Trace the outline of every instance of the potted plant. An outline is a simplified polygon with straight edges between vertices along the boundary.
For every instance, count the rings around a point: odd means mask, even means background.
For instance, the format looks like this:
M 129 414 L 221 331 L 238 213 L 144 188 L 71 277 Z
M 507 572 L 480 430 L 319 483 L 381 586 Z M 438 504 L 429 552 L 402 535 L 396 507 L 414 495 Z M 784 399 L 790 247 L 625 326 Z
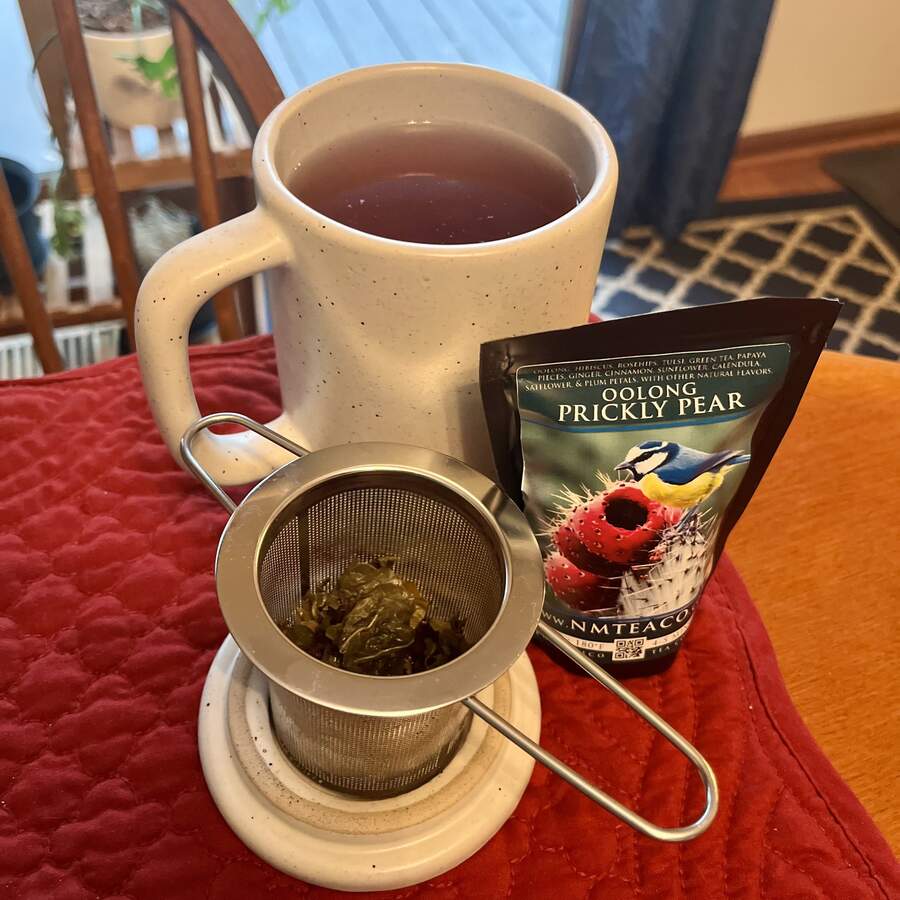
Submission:
M 183 115 L 176 59 L 165 0 L 76 0 L 88 58 L 101 111 L 110 122 L 125 129 L 145 123 L 161 129 Z M 271 19 L 292 9 L 297 0 L 266 0 L 251 24 L 254 35 L 258 35 Z
M 52 204 L 53 218 L 53 233 L 50 239 L 50 244 L 54 252 L 64 260 L 69 260 L 79 255 L 82 251 L 82 242 L 84 219 L 77 200 L 66 198 L 62 186 L 63 179 L 61 176 L 48 192 Z
M 179 92 L 176 60 L 166 6 L 159 0 L 76 0 L 89 63 L 101 112 L 112 124 L 128 129 L 138 125 L 149 125 L 159 128 L 168 127 L 173 120 L 183 115 Z

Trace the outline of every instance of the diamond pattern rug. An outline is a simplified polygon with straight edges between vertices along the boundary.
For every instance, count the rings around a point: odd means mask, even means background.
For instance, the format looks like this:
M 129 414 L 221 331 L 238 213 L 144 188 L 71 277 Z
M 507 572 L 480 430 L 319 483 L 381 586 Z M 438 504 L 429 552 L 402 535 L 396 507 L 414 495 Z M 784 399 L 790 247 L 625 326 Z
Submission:
M 680 307 L 709 304 L 759 296 L 796 297 L 824 296 L 841 298 L 845 305 L 827 345 L 834 350 L 900 360 L 900 238 L 895 231 L 877 226 L 867 212 L 846 195 L 730 204 L 715 218 L 691 223 L 678 240 L 664 241 L 649 227 L 636 227 L 606 244 L 592 311 L 603 318 L 614 318 Z

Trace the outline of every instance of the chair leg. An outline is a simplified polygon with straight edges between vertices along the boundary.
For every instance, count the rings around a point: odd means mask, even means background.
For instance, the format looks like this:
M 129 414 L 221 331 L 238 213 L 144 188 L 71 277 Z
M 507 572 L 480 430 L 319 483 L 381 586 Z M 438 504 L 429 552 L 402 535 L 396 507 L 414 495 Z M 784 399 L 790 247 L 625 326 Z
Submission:
M 197 58 L 197 47 L 188 19 L 174 7 L 169 11 L 182 93 L 191 146 L 191 161 L 197 193 L 200 221 L 204 229 L 212 228 L 222 221 L 213 153 L 211 149 L 203 100 L 203 91 Z M 243 336 L 233 288 L 223 288 L 214 298 L 220 337 L 224 342 Z
M 224 220 L 229 220 L 254 208 L 255 200 L 252 183 L 247 178 L 230 178 L 220 182 L 222 195 Z M 243 335 L 253 335 L 258 333 L 253 291 L 253 283 L 251 279 L 244 279 L 233 285 L 241 323 Z
M 53 0 L 60 42 L 68 71 L 79 126 L 84 144 L 94 192 L 94 197 L 103 222 L 110 250 L 117 292 L 122 302 L 123 312 L 132 348 L 134 348 L 134 308 L 140 282 L 129 224 L 117 186 L 115 172 L 110 158 L 104 122 L 100 114 L 74 0 Z
M 5 177 L 0 174 L 0 250 L 11 281 L 22 308 L 26 325 L 32 336 L 36 353 L 46 374 L 64 370 L 63 361 L 53 337 L 53 327 L 38 286 L 38 282 L 18 220 Z

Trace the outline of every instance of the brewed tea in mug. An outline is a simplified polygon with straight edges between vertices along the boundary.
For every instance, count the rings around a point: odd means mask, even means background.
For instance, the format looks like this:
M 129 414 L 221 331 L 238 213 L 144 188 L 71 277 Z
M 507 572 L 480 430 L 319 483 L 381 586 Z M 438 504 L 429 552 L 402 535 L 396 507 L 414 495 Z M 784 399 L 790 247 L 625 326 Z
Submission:
M 578 325 L 587 320 L 615 191 L 617 168 L 613 146 L 601 125 L 573 100 L 546 87 L 502 72 L 459 64 L 406 63 L 351 70 L 307 88 L 282 103 L 269 116 L 255 139 L 252 166 L 258 206 L 251 212 L 202 233 L 169 251 L 145 278 L 137 305 L 136 334 L 142 372 L 154 417 L 175 457 L 183 433 L 199 417 L 186 351 L 188 329 L 196 309 L 225 286 L 264 271 L 283 410 L 270 427 L 299 444 L 314 449 L 351 442 L 390 441 L 434 448 L 491 474 L 493 466 L 478 384 L 478 351 L 484 341 Z M 195 453 L 223 485 L 255 482 L 289 460 L 288 452 L 250 432 L 225 434 L 199 434 Z
M 401 241 L 445 245 L 489 242 L 523 234 L 548 224 L 573 209 L 579 199 L 574 176 L 552 152 L 513 133 L 493 128 L 452 124 L 399 124 L 362 130 L 319 149 L 300 164 L 287 184 L 294 195 L 327 217 L 369 234 Z

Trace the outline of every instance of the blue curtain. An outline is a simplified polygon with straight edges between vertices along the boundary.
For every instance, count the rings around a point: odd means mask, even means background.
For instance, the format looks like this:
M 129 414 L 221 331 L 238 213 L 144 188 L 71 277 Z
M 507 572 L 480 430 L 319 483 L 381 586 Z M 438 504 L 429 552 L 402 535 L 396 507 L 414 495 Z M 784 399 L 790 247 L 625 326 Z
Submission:
M 651 224 L 670 237 L 677 235 L 688 222 L 711 212 L 735 142 L 765 34 L 773 0 L 586 0 L 583 29 L 575 47 L 569 83 L 563 86 L 567 93 L 587 107 L 609 131 L 619 157 L 620 179 L 610 233 L 615 234 L 632 224 Z

